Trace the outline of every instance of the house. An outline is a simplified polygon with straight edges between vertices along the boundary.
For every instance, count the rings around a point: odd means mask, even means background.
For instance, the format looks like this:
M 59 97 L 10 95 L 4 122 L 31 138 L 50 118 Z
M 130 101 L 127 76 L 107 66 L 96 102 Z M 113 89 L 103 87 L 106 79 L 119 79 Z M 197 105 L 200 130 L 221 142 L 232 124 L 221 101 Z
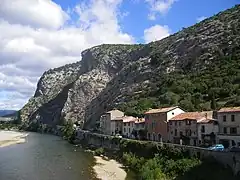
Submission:
M 137 118 L 130 116 L 126 116 L 124 117 L 123 118 L 123 128 L 122 135 L 127 138 L 135 138 L 134 133 L 133 135 L 133 131 L 135 128 L 135 122 Z
M 206 112 L 188 112 L 182 113 L 170 119 L 168 124 L 169 136 L 169 140 L 170 142 L 179 144 L 180 142 L 181 139 L 182 141 L 182 143 L 188 145 L 193 145 L 195 146 L 199 144 L 198 141 L 198 122 L 202 122 L 213 119 L 212 118 L 212 112 L 210 111 Z
M 219 129 L 218 125 L 218 121 L 217 120 L 210 117 L 207 117 L 203 119 L 198 121 L 197 123 L 198 135 L 198 145 L 211 145 L 216 144 L 216 137 L 218 133 Z
M 123 117 L 117 117 L 111 120 L 111 135 L 113 135 L 122 134 L 123 124 Z
M 221 108 L 217 113 L 218 120 L 219 126 L 219 132 L 217 136 L 217 142 L 223 144 L 225 147 L 226 148 L 234 146 L 240 146 L 240 107 L 229 107 L 225 108 Z
M 145 125 L 145 119 L 143 118 L 137 118 L 135 122 L 135 126 L 134 131 L 135 134 L 134 135 L 136 139 L 138 139 L 142 140 L 146 139 L 146 137 L 145 130 L 146 132 Z
M 168 126 L 167 124 L 169 120 L 179 114 L 180 114 L 185 112 L 180 108 L 176 106 L 177 107 L 171 107 L 156 109 L 152 109 L 146 112 L 145 113 L 145 125 L 147 132 L 147 139 L 149 140 L 156 141 L 160 141 L 167 142 L 168 140 Z
M 115 109 L 116 110 L 112 110 L 105 113 L 100 117 L 100 125 L 99 130 L 100 128 L 101 133 L 105 134 L 110 135 L 112 134 L 111 123 L 112 120 L 118 118 L 118 117 L 122 117 L 124 116 L 124 112 L 123 112 L 119 110 Z

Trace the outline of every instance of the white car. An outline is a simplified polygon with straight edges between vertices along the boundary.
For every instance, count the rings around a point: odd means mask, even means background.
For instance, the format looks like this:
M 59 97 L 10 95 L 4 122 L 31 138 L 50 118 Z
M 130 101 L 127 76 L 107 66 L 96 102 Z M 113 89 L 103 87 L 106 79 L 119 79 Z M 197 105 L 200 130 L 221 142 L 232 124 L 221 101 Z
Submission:
M 121 138 L 123 137 L 119 134 L 116 134 L 115 137 Z

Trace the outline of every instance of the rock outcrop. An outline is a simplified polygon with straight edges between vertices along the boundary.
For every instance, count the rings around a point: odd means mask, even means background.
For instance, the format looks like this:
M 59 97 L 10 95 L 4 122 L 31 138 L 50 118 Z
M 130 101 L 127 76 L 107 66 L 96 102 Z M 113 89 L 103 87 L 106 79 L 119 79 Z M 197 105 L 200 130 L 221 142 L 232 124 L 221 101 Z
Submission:
M 197 24 L 191 27 L 185 29 L 162 40 L 143 45 L 109 45 L 105 44 L 88 49 L 82 52 L 82 61 L 54 69 L 45 72 L 39 81 L 37 87 L 35 94 L 23 108 L 21 111 L 21 119 L 24 121 L 31 121 L 35 119 L 45 123 L 54 125 L 68 121 L 80 121 L 83 127 L 88 129 L 94 127 L 101 114 L 105 111 L 137 98 L 144 97 L 154 97 L 152 93 L 156 87 L 156 81 L 161 82 L 162 76 L 176 72 L 185 73 L 198 72 L 202 72 L 213 65 L 218 63 L 219 57 L 228 56 L 236 52 L 240 49 L 240 6 L 235 7 Z

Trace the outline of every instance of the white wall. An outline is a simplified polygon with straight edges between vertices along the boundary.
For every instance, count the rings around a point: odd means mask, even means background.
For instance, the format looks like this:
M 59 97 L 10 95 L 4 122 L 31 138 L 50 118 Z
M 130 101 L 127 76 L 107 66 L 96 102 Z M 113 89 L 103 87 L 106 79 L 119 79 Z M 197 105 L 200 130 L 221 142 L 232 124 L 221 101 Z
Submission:
M 177 115 L 182 114 L 180 113 L 184 113 L 184 111 L 183 110 L 179 108 L 175 108 L 174 110 L 168 112 L 167 115 L 167 121 L 172 118 L 176 116 Z

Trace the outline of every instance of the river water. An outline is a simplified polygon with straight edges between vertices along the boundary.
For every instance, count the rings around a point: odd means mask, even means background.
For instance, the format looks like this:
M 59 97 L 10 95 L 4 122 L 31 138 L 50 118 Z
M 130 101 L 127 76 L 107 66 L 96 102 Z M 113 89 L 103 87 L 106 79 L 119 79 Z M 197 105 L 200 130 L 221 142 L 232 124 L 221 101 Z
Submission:
M 83 149 L 75 147 L 67 142 L 58 137 L 50 135 L 46 135 L 34 133 L 30 133 L 26 139 L 26 143 L 14 145 L 2 148 L 0 148 L 0 180 L 96 180 L 95 175 L 93 172 L 92 167 L 94 164 L 94 159 L 92 154 L 83 151 Z

